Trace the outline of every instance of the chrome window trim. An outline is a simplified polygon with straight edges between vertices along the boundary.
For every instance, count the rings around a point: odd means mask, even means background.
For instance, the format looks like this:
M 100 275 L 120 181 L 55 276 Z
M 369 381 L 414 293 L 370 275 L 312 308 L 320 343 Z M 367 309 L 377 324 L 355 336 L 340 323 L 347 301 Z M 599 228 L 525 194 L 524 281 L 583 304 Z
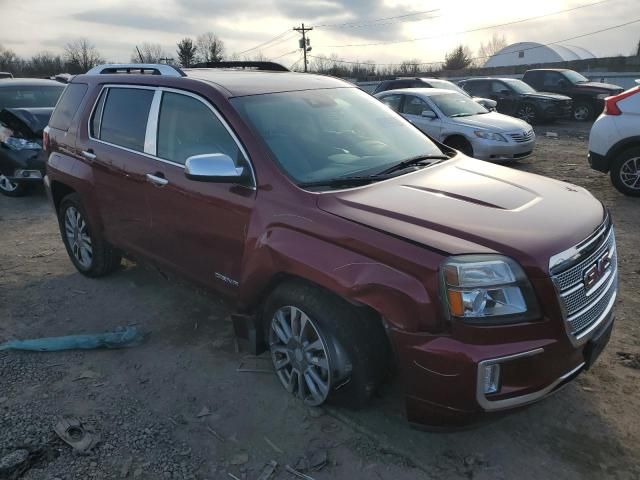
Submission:
M 122 84 L 104 84 L 93 105 L 87 120 L 87 135 L 90 140 L 144 156 L 166 164 L 175 166 L 184 169 L 184 164 L 161 158 L 157 156 L 157 127 L 159 118 L 162 92 L 169 92 L 188 96 L 192 97 L 201 102 L 211 110 L 230 135 L 243 155 L 251 171 L 252 185 L 243 185 L 252 190 L 257 191 L 257 179 L 252 162 L 244 146 L 221 114 L 207 101 L 203 97 L 188 91 L 167 87 L 157 87 Z M 149 134 L 150 120 L 152 113 L 155 115 L 155 129 L 152 134 L 154 147 L 156 150 L 155 154 L 135 150 L 98 139 L 91 135 L 91 121 L 98 103 L 104 91 L 111 88 L 126 88 L 151 90 L 155 91 L 154 97 L 150 108 L 145 136 L 145 151 L 147 144 L 147 137 Z M 156 98 L 159 98 L 156 113 L 153 109 Z M 101 117 L 99 127 L 101 132 L 102 119 Z M 104 107 L 100 115 L 104 115 Z
M 157 156 L 157 133 L 160 107 L 162 95 L 162 90 L 156 89 L 151 103 L 147 121 L 144 146 L 144 152 L 153 156 Z
M 544 348 L 538 348 L 533 350 L 512 355 L 482 361 L 478 363 L 477 377 L 476 398 L 478 404 L 486 411 L 494 411 L 517 407 L 531 403 L 541 399 L 549 394 L 560 384 L 584 368 L 585 364 L 584 362 L 561 376 L 545 387 L 540 390 L 519 396 L 497 400 L 489 400 L 484 393 L 483 388 L 483 376 L 484 366 L 503 363 L 514 359 L 527 357 L 536 355 L 544 352 Z

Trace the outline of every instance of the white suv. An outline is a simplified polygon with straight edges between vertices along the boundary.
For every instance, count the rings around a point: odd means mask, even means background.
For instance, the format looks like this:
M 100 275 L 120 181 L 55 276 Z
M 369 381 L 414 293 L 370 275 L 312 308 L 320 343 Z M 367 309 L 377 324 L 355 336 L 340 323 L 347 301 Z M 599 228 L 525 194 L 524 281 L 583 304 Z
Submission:
M 640 86 L 636 86 L 618 95 L 606 98 L 604 111 L 594 123 L 591 130 L 589 140 L 589 153 L 588 158 L 590 166 L 594 169 L 605 173 L 609 172 L 613 185 L 622 193 L 632 196 L 640 196 Z M 635 81 L 640 84 L 640 79 Z

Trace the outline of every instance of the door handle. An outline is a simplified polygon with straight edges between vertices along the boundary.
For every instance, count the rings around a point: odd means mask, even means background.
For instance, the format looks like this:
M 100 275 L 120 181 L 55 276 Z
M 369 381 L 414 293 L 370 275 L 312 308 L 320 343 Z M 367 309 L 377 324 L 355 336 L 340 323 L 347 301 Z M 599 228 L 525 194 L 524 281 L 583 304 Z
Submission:
M 151 174 L 147 173 L 146 176 L 148 182 L 153 184 L 159 187 L 163 187 L 167 185 L 169 182 L 161 173 Z
M 84 150 L 81 152 L 82 156 L 89 160 L 94 160 L 96 157 L 96 155 L 94 154 L 92 149 L 87 149 L 89 150 Z

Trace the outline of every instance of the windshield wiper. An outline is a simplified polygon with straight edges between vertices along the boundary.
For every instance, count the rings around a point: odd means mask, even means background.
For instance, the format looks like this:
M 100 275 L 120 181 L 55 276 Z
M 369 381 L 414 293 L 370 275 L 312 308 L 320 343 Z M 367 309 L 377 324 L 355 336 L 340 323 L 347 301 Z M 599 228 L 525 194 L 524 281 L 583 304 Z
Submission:
M 432 160 L 429 164 L 432 164 L 439 160 L 446 160 L 450 158 L 450 157 L 443 155 L 418 155 L 404 160 L 374 175 L 377 177 L 383 175 L 387 175 L 391 173 L 425 161 Z
M 370 182 L 383 180 L 392 176 L 384 174 L 374 174 L 376 175 L 360 176 L 352 176 L 338 177 L 322 180 L 298 183 L 298 186 L 303 188 L 323 186 L 333 187 L 348 186 L 356 186 L 363 185 Z

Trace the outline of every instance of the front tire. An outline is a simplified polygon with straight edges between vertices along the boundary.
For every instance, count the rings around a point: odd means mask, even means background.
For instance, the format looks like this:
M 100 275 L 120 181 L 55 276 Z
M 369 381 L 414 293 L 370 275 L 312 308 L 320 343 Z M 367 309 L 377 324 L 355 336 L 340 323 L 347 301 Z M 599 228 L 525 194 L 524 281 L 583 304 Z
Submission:
M 0 193 L 6 196 L 13 197 L 20 197 L 25 195 L 29 193 L 29 186 L 22 182 L 14 182 L 10 180 L 4 175 L 0 173 Z
M 364 406 L 377 389 L 389 369 L 390 356 L 387 338 L 380 321 L 364 309 L 357 308 L 329 292 L 302 282 L 288 282 L 277 287 L 266 301 L 264 312 L 264 326 L 276 374 L 286 390 L 302 400 L 308 406 L 319 406 L 327 401 L 357 408 Z
M 526 122 L 531 125 L 536 124 L 540 120 L 540 116 L 538 113 L 537 108 L 533 105 L 529 103 L 521 104 L 516 112 L 516 117 Z
M 104 276 L 112 272 L 120 265 L 121 257 L 96 231 L 90 223 L 89 218 L 82 204 L 80 197 L 76 192 L 67 196 L 61 201 L 58 213 L 59 226 L 63 241 L 70 259 L 78 271 L 87 277 L 97 277 Z
M 610 173 L 610 177 L 613 184 L 617 190 L 626 195 L 636 197 L 640 197 L 640 147 L 633 147 L 621 153 L 611 166 Z
M 590 103 L 586 102 L 579 102 L 574 105 L 573 110 L 573 116 L 574 120 L 579 121 L 588 121 L 592 119 L 594 114 L 594 108 Z
M 444 144 L 450 147 L 459 151 L 465 155 L 469 157 L 473 157 L 474 152 L 471 143 L 464 138 L 460 137 L 453 137 L 445 140 Z

